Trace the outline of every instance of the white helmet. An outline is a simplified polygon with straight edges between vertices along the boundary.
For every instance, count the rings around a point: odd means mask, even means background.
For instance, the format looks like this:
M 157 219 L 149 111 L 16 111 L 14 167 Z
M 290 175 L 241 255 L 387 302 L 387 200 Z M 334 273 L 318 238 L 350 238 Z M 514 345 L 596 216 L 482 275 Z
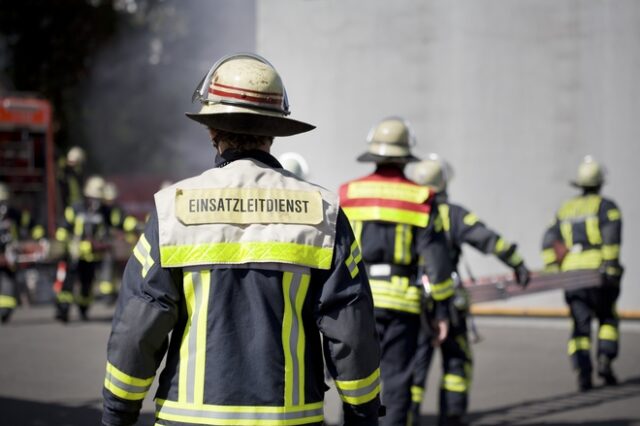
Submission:
M 573 185 L 582 188 L 595 188 L 601 186 L 604 182 L 604 176 L 605 172 L 602 166 L 591 156 L 587 155 L 583 159 L 578 168 L 576 178 L 575 180 L 571 182 Z
M 84 150 L 80 147 L 74 146 L 67 152 L 66 161 L 69 166 L 81 165 L 85 163 L 86 158 L 86 154 Z
M 83 195 L 88 198 L 103 199 L 104 197 L 104 190 L 105 182 L 103 178 L 97 175 L 93 175 L 88 178 L 84 186 L 83 191 Z
M 288 136 L 313 130 L 315 126 L 285 117 L 290 114 L 287 94 L 281 78 L 276 70 L 266 59 L 254 54 L 240 53 L 224 57 L 214 64 L 198 86 L 192 98 L 202 103 L 202 107 L 199 113 L 186 113 L 188 117 L 200 123 L 212 128 L 235 133 L 270 136 Z
M 9 201 L 10 197 L 10 191 L 9 186 L 5 183 L 0 182 L 0 202 L 4 202 Z
M 103 192 L 103 197 L 105 201 L 111 202 L 116 200 L 118 196 L 118 190 L 116 185 L 112 182 L 106 182 L 104 183 Z
M 449 163 L 437 154 L 433 153 L 428 155 L 427 159 L 421 161 L 413 165 L 409 173 L 410 176 L 414 181 L 420 185 L 433 187 L 431 188 L 438 193 L 446 190 L 448 182 L 453 178 L 453 169 Z
M 286 152 L 279 156 L 278 160 L 281 164 L 285 170 L 287 170 L 302 179 L 306 179 L 308 175 L 309 170 L 309 166 L 304 157 L 297 153 L 293 152 Z
M 378 163 L 389 162 L 398 162 L 405 163 L 420 160 L 411 154 L 411 146 L 415 145 L 415 138 L 411 127 L 407 121 L 399 117 L 389 117 L 382 120 L 372 127 L 367 137 L 368 147 L 368 151 L 358 157 L 357 161 L 364 162 L 374 162 Z

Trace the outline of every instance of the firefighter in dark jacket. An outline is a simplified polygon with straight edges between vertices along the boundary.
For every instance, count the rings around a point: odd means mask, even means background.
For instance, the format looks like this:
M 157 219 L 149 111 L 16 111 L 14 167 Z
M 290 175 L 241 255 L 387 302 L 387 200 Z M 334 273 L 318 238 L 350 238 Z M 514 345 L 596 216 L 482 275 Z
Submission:
M 379 345 L 375 329 L 371 292 L 357 242 L 339 205 L 337 196 L 286 171 L 269 152 L 274 136 L 288 136 L 312 130 L 314 126 L 285 117 L 290 113 L 285 90 L 277 71 L 264 59 L 256 55 L 241 54 L 224 57 L 213 66 L 193 96 L 203 104 L 201 112 L 187 116 L 207 126 L 218 156 L 214 167 L 200 175 L 173 184 L 155 194 L 155 208 L 127 266 L 109 340 L 104 395 L 103 425 L 134 425 L 143 400 L 166 352 L 166 362 L 155 397 L 157 425 L 321 425 L 323 421 L 324 376 L 323 355 L 343 401 L 346 425 L 378 425 L 380 380 Z
M 86 153 L 81 147 L 75 146 L 70 148 L 65 157 L 61 159 L 62 165 L 58 172 L 58 184 L 60 191 L 61 201 L 64 206 L 71 206 L 79 203 L 82 199 L 82 193 L 85 181 L 84 167 L 86 162 Z
M 97 267 L 101 264 L 102 258 L 108 247 L 107 240 L 109 229 L 109 223 L 107 213 L 103 203 L 104 178 L 98 176 L 92 176 L 87 179 L 83 189 L 83 200 L 71 206 L 65 207 L 63 224 L 56 231 L 56 240 L 65 244 L 67 249 L 67 271 L 61 288 L 57 289 L 56 298 L 56 319 L 66 323 L 69 318 L 69 308 L 74 302 L 78 307 L 81 319 L 88 320 L 88 310 L 93 300 L 92 289 Z M 79 292 L 73 292 L 77 280 L 80 284 Z
M 599 322 L 597 353 L 597 373 L 609 386 L 618 383 L 611 366 L 618 353 L 619 331 L 618 326 L 619 322 L 615 306 L 620 290 L 620 283 L 623 271 L 619 259 L 621 239 L 621 212 L 614 202 L 600 195 L 601 186 L 605 183 L 601 165 L 588 155 L 579 166 L 576 180 L 571 184 L 581 190 L 581 194 L 565 202 L 557 212 L 553 222 L 544 235 L 542 255 L 547 271 L 597 270 L 602 273 L 603 283 L 602 287 L 573 290 L 565 292 L 565 300 L 569 306 L 573 324 L 573 330 L 568 346 L 568 352 L 577 375 L 579 389 L 585 391 L 592 388 L 591 338 L 591 320 L 594 315 Z
M 433 317 L 437 322 L 441 340 L 445 338 L 448 325 L 449 302 L 454 292 L 451 276 L 451 264 L 433 192 L 410 181 L 404 176 L 404 168 L 407 163 L 418 160 L 409 152 L 413 137 L 410 126 L 401 118 L 391 117 L 383 120 L 373 127 L 368 136 L 369 151 L 359 157 L 359 161 L 376 163 L 376 169 L 373 174 L 346 183 L 340 187 L 341 204 L 350 221 L 362 249 L 360 256 L 367 266 L 374 300 L 377 327 L 381 342 L 382 356 L 381 366 L 383 387 L 382 400 L 386 407 L 385 425 L 406 425 L 411 401 L 410 393 L 412 366 L 424 303 L 424 291 L 418 272 L 418 261 L 421 256 L 431 260 L 426 271 L 430 282 L 430 292 L 434 300 Z
M 11 196 L 9 186 L 4 183 L 0 183 L 0 322 L 7 323 L 18 303 L 18 292 L 16 286 L 16 267 L 13 246 L 23 240 L 37 240 L 44 237 L 44 228 L 34 222 L 28 211 L 19 211 L 10 205 Z
M 412 171 L 412 177 L 418 184 L 430 187 L 437 193 L 436 198 L 448 244 L 450 254 L 455 270 L 456 295 L 452 305 L 453 310 L 451 327 L 447 339 L 440 345 L 443 371 L 439 399 L 439 425 L 452 425 L 465 424 L 465 416 L 468 404 L 468 395 L 472 380 L 473 358 L 468 336 L 467 317 L 469 306 L 469 296 L 462 287 L 457 270 L 462 252 L 462 245 L 466 243 L 486 254 L 492 254 L 513 270 L 518 283 L 523 286 L 527 285 L 530 273 L 517 250 L 516 244 L 509 243 L 494 231 L 490 229 L 473 213 L 459 205 L 449 202 L 447 191 L 447 184 L 452 175 L 452 169 L 449 164 L 436 154 L 431 154 L 428 159 L 416 164 Z M 430 330 L 423 326 L 416 355 L 412 392 L 412 412 L 417 416 L 424 393 L 424 388 L 433 350 L 430 338 Z

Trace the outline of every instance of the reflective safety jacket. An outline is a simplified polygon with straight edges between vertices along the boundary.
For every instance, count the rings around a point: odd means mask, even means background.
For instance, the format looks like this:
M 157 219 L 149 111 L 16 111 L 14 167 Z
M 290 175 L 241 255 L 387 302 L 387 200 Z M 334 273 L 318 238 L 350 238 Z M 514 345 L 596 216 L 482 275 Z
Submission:
M 517 246 L 508 242 L 480 221 L 477 215 L 459 205 L 451 203 L 438 197 L 438 207 L 443 224 L 443 228 L 447 238 L 454 267 L 458 265 L 462 251 L 462 244 L 466 243 L 486 254 L 493 254 L 508 266 L 514 268 L 520 265 L 524 261 L 517 251 Z
M 156 401 L 156 425 L 286 425 L 319 424 L 323 421 L 324 376 L 323 355 L 343 401 L 346 425 L 377 425 L 380 383 L 379 352 L 371 292 L 353 233 L 333 194 L 282 169 L 276 159 L 263 152 L 234 153 L 226 150 L 218 166 L 196 177 L 181 181 L 155 194 L 156 206 L 126 268 L 108 347 L 104 394 L 104 425 L 133 425 L 165 352 L 166 365 L 159 379 Z
M 420 257 L 427 259 L 426 271 L 430 284 L 430 293 L 435 303 L 435 314 L 439 319 L 448 316 L 447 302 L 455 294 L 451 277 L 452 269 L 446 241 L 433 192 L 412 182 L 405 177 L 401 169 L 380 165 L 374 174 L 343 184 L 340 189 L 341 205 L 349 219 L 362 249 L 362 257 L 367 265 L 376 308 L 419 314 L 423 308 L 423 290 L 417 274 Z
M 44 228 L 40 225 L 36 224 L 28 211 L 20 211 L 5 204 L 0 206 L 0 254 L 4 253 L 8 245 L 15 242 L 26 239 L 31 239 L 36 240 L 44 237 Z
M 620 211 L 614 202 L 594 193 L 588 193 L 569 200 L 562 205 L 544 236 L 542 257 L 547 270 L 567 271 L 585 269 L 601 269 L 607 276 L 618 277 L 622 274 L 619 258 L 621 239 L 621 215 Z M 563 248 L 559 251 L 557 243 L 562 243 Z
M 93 208 L 89 206 L 83 201 L 65 208 L 63 221 L 56 231 L 56 239 L 67 244 L 69 253 L 73 259 L 77 259 L 88 262 L 95 262 L 100 260 L 103 255 L 103 250 L 96 250 L 97 243 L 105 243 L 108 236 L 109 226 L 109 222 L 108 213 L 104 206 L 99 205 Z

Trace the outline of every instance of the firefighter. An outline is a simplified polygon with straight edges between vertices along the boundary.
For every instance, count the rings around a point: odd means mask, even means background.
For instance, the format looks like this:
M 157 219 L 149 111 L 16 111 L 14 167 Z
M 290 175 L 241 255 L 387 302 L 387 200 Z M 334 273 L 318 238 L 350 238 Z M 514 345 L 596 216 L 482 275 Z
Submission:
M 297 153 L 293 152 L 286 152 L 278 157 L 278 160 L 282 165 L 284 169 L 289 171 L 304 180 L 308 179 L 309 171 L 309 167 L 307 162 L 303 156 Z
M 573 322 L 573 330 L 568 345 L 568 352 L 577 375 L 578 387 L 582 392 L 592 388 L 591 335 L 591 321 L 593 316 L 597 317 L 599 324 L 597 352 L 597 374 L 608 385 L 615 385 L 617 380 L 612 368 L 612 361 L 617 357 L 619 336 L 618 319 L 615 306 L 620 290 L 620 283 L 623 272 L 619 259 L 621 239 L 621 212 L 613 201 L 600 195 L 601 188 L 605 181 L 602 166 L 590 156 L 586 156 L 578 167 L 576 179 L 571 184 L 580 190 L 581 194 L 565 202 L 557 212 L 553 222 L 544 234 L 542 254 L 546 269 L 552 271 L 597 270 L 602 273 L 602 287 L 565 291 L 565 297 Z
M 108 304 L 115 303 L 117 292 L 116 277 L 121 276 L 123 271 L 121 266 L 117 259 L 116 246 L 117 242 L 131 243 L 131 247 L 135 244 L 138 221 L 134 216 L 127 215 L 121 205 L 117 202 L 118 194 L 118 189 L 115 183 L 107 181 L 104 185 L 103 196 L 104 207 L 109 221 L 109 234 L 108 238 L 113 244 L 110 250 L 104 253 L 99 273 L 99 283 L 98 288 L 99 292 L 106 300 Z
M 439 424 L 444 425 L 464 424 L 468 405 L 468 394 L 471 386 L 473 362 L 467 327 L 469 304 L 469 296 L 462 287 L 458 272 L 458 267 L 462 253 L 462 247 L 465 243 L 486 254 L 492 254 L 514 271 L 516 281 L 525 288 L 529 281 L 530 273 L 518 251 L 516 245 L 508 242 L 494 231 L 489 228 L 473 213 L 461 206 L 450 202 L 448 198 L 447 185 L 452 176 L 452 168 L 448 163 L 436 154 L 431 154 L 428 158 L 414 166 L 412 176 L 416 183 L 430 187 L 435 191 L 440 215 L 450 251 L 449 251 L 454 268 L 454 281 L 456 285 L 456 294 L 452 307 L 454 311 L 448 337 L 440 346 L 443 371 L 439 399 Z M 433 349 L 429 338 L 430 330 L 423 328 L 416 357 L 412 391 L 413 400 L 411 412 L 418 414 L 424 391 L 424 387 Z
M 37 240 L 44 237 L 44 228 L 40 225 L 36 225 L 28 211 L 20 211 L 14 208 L 10 204 L 11 197 L 8 185 L 0 182 L 0 320 L 3 324 L 8 322 L 18 302 L 18 291 L 16 283 L 16 267 L 14 249 L 15 244 L 27 239 Z
M 275 136 L 288 136 L 312 130 L 314 126 L 289 118 L 288 100 L 280 76 L 266 60 L 253 54 L 235 54 L 219 60 L 201 82 L 193 98 L 203 103 L 200 112 L 186 115 L 207 127 L 219 160 L 201 175 L 177 182 L 155 194 L 155 208 L 126 268 L 108 347 L 102 425 L 133 425 L 166 351 L 167 355 L 155 400 L 157 425 L 294 425 L 323 423 L 323 352 L 344 403 L 346 425 L 378 425 L 379 403 L 379 349 L 374 323 L 372 297 L 358 247 L 344 213 L 339 209 L 337 196 L 286 171 L 269 152 Z
M 71 206 L 81 201 L 85 177 L 84 172 L 84 168 L 86 161 L 86 153 L 81 147 L 73 146 L 67 153 L 58 177 L 60 191 L 62 204 L 65 206 Z
M 67 270 L 63 283 L 56 296 L 56 319 L 66 323 L 69 318 L 69 308 L 74 302 L 78 307 L 82 321 L 88 320 L 88 310 L 92 302 L 92 287 L 96 272 L 108 247 L 107 243 L 109 223 L 107 212 L 103 203 L 104 179 L 99 176 L 90 176 L 85 183 L 83 190 L 83 200 L 71 206 L 67 206 L 64 211 L 64 219 L 62 225 L 56 230 L 56 240 L 66 244 L 67 250 Z M 80 290 L 74 294 L 76 279 L 80 284 Z
M 362 249 L 358 255 L 366 264 L 373 294 L 377 329 L 381 340 L 382 358 L 381 366 L 383 387 L 382 401 L 387 409 L 384 425 L 407 425 L 411 399 L 410 392 L 412 372 L 412 361 L 416 348 L 424 302 L 424 293 L 418 272 L 418 261 L 421 256 L 431 259 L 426 271 L 430 284 L 429 289 L 434 302 L 432 311 L 438 327 L 440 342 L 447 336 L 449 304 L 454 292 L 451 276 L 452 270 L 442 226 L 432 191 L 408 180 L 404 174 L 405 164 L 418 160 L 411 152 L 413 133 L 408 123 L 400 117 L 388 117 L 374 125 L 368 135 L 368 151 L 357 158 L 359 162 L 373 162 L 377 166 L 373 174 L 346 183 L 340 187 L 341 205 L 350 221 Z

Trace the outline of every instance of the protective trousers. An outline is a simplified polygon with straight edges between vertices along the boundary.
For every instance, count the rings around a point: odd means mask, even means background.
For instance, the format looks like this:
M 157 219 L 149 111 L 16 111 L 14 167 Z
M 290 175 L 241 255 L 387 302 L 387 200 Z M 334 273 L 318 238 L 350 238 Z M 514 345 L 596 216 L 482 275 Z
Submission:
M 420 406 L 424 396 L 427 377 L 433 356 L 434 348 L 432 341 L 434 337 L 433 331 L 428 324 L 428 319 L 424 318 L 420 329 L 414 363 L 411 391 L 411 396 L 412 400 L 410 414 L 411 425 L 416 426 L 420 426 Z
M 8 321 L 13 311 L 17 305 L 17 293 L 16 288 L 15 273 L 11 270 L 7 268 L 0 268 L 0 318 L 3 323 Z
M 618 353 L 619 339 L 618 325 L 619 321 L 615 307 L 619 292 L 619 286 L 602 286 L 604 287 L 574 290 L 565 293 L 565 299 L 570 308 L 570 312 L 573 322 L 573 331 L 568 346 L 568 353 L 571 358 L 573 368 L 581 374 L 590 375 L 592 371 L 592 366 L 590 354 L 591 346 L 591 322 L 594 315 L 598 319 L 599 325 L 597 354 L 599 358 L 602 354 L 611 360 L 616 358 Z
M 63 320 L 67 319 L 70 306 L 75 301 L 79 309 L 82 319 L 87 319 L 87 312 L 92 300 L 92 287 L 98 262 L 91 262 L 80 260 L 75 263 L 70 263 L 61 291 L 57 294 L 57 303 L 58 317 Z M 80 284 L 80 292 L 74 298 L 74 287 L 77 280 Z
M 448 417 L 458 417 L 466 414 L 468 405 L 468 394 L 472 380 L 472 354 L 469 342 L 466 324 L 466 316 L 461 312 L 457 324 L 452 324 L 449 334 L 441 346 L 442 364 L 443 374 L 441 384 L 439 403 L 439 424 L 446 425 Z
M 375 309 L 376 325 L 379 336 L 381 348 L 381 363 L 380 367 L 382 386 L 382 402 L 386 407 L 386 416 L 380 419 L 381 426 L 406 426 L 411 402 L 411 395 L 410 391 L 413 369 L 413 360 L 417 345 L 418 334 L 420 327 L 420 315 L 384 309 Z

